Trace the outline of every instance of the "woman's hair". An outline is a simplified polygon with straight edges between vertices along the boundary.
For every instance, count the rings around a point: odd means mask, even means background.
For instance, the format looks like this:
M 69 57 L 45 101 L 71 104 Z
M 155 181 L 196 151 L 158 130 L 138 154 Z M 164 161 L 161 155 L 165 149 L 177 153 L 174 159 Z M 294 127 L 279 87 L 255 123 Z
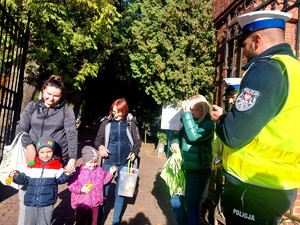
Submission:
M 60 75 L 51 75 L 48 80 L 47 79 L 43 85 L 42 90 L 45 90 L 47 86 L 49 86 L 57 88 L 61 90 L 61 94 L 63 98 L 65 92 L 65 88 L 62 82 L 62 79 Z
M 62 82 L 62 77 L 59 75 L 54 75 L 54 74 L 50 76 L 48 80 L 55 79 L 53 80 L 57 80 L 61 82 Z
M 112 103 L 112 104 L 110 108 L 110 110 L 109 115 L 112 116 L 113 107 L 116 106 L 116 108 L 118 112 L 122 112 L 122 118 L 125 118 L 127 115 L 129 111 L 129 108 L 127 102 L 125 98 L 121 98 L 116 100 Z
M 206 115 L 206 114 L 210 112 L 210 106 L 208 102 L 205 97 L 199 94 L 195 95 L 189 98 L 189 100 L 195 102 L 194 107 L 197 108 L 202 109 L 202 114 L 197 122 L 199 122 L 203 121 L 203 120 Z

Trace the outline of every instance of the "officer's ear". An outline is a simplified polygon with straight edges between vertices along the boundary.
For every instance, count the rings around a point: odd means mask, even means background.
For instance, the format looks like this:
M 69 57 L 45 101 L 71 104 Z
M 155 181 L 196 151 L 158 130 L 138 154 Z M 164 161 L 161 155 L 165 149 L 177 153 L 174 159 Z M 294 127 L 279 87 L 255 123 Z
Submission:
M 252 41 L 253 41 L 255 46 L 255 50 L 258 50 L 264 48 L 264 40 L 263 36 L 259 33 L 255 33 L 252 38 L 253 38 Z

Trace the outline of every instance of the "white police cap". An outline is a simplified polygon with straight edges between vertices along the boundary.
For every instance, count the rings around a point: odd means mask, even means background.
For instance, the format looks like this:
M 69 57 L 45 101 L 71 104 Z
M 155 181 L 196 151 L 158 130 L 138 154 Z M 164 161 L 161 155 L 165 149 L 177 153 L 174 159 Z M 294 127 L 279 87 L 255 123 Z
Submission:
M 257 11 L 244 14 L 236 18 L 244 33 L 245 32 L 251 32 L 257 30 L 269 28 L 280 28 L 285 29 L 285 22 L 289 20 L 291 17 L 289 14 L 284 12 L 272 10 L 265 10 L 261 11 Z
M 224 82 L 225 89 L 226 87 L 225 92 L 223 96 L 232 95 L 236 93 L 237 93 L 238 90 L 240 86 L 241 78 L 226 78 L 222 81 Z

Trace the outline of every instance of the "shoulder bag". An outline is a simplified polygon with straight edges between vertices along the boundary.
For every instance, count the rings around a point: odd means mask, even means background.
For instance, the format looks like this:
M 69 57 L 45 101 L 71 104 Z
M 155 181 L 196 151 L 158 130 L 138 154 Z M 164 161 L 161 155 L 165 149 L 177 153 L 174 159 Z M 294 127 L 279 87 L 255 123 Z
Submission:
M 27 133 L 21 132 L 16 135 L 16 136 L 11 144 L 12 145 L 4 146 L 2 161 L 0 167 L 0 182 L 5 185 L 9 185 L 7 184 L 6 183 L 6 179 L 9 178 L 10 171 L 17 170 L 21 172 L 24 172 L 27 166 L 25 154 L 26 153 L 26 149 L 22 146 L 21 140 L 23 135 Z M 12 182 L 11 181 L 10 186 L 16 189 L 20 189 L 23 185 L 18 185 Z

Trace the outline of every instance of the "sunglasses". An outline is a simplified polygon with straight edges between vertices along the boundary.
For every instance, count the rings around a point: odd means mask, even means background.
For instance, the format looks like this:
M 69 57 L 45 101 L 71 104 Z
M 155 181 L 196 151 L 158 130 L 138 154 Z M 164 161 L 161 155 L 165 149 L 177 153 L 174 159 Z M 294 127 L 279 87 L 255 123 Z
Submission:
M 123 113 L 121 112 L 112 111 L 112 114 L 115 115 L 122 116 Z

